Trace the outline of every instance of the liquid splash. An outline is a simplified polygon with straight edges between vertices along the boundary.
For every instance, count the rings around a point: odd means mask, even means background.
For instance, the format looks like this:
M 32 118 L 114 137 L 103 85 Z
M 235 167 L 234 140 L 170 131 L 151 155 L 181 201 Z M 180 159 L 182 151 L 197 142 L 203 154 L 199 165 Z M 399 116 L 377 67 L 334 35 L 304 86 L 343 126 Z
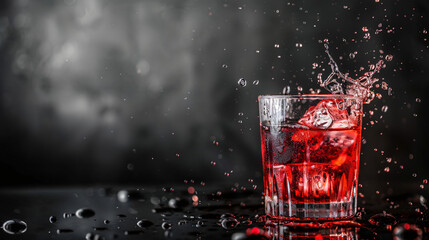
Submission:
M 356 79 L 351 78 L 348 73 L 344 74 L 340 71 L 337 64 L 331 55 L 329 51 L 329 47 L 327 43 L 324 44 L 325 52 L 329 58 L 329 63 L 328 63 L 331 67 L 332 71 L 328 77 L 324 81 L 320 73 L 317 77 L 321 87 L 323 87 L 333 94 L 344 94 L 356 96 L 363 100 L 364 104 L 368 104 L 375 98 L 375 94 L 371 89 L 378 80 L 377 78 L 374 78 L 374 74 L 379 72 L 381 68 L 385 66 L 383 60 L 379 60 L 375 65 L 371 65 L 370 70 L 360 77 Z

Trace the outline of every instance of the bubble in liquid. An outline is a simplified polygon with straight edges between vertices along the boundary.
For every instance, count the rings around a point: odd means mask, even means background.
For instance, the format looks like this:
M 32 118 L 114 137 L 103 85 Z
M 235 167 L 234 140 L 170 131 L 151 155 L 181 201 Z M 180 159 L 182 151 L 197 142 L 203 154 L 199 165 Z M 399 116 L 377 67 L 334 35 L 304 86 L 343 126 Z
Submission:
M 420 98 L 416 98 L 415 102 L 416 101 L 418 103 L 422 102 L 421 101 L 421 99 Z
M 258 85 L 259 84 L 259 80 L 254 80 L 253 83 L 253 85 Z
M 245 87 L 247 85 L 247 81 L 243 78 L 240 78 L 237 83 L 238 83 L 238 85 L 242 86 L 240 87 Z
M 368 32 L 368 28 L 365 26 L 363 27 L 362 28 L 363 33 L 364 32 Z
M 217 165 L 216 164 L 216 162 L 215 161 L 211 161 L 210 165 L 211 164 L 213 166 Z
M 304 89 L 300 86 L 297 87 L 298 92 L 302 92 L 303 90 Z
M 2 227 L 5 232 L 12 235 L 21 234 L 27 231 L 27 225 L 24 221 L 20 220 L 14 219 L 13 220 L 9 220 L 3 223 Z
M 234 218 L 230 217 L 230 218 L 223 219 L 221 222 L 221 226 L 225 229 L 229 230 L 234 228 L 240 223 Z
M 275 48 L 279 48 L 281 46 L 278 44 L 274 44 L 274 45 Z
M 388 167 L 387 167 L 383 170 L 386 172 L 390 172 L 390 168 Z
M 350 53 L 349 56 L 350 59 L 354 59 L 356 55 L 354 54 L 356 53 Z
M 228 68 L 228 65 L 227 64 L 223 64 L 222 67 L 223 68 Z
M 386 55 L 385 58 L 386 61 L 392 61 L 393 59 L 393 55 L 389 54 L 390 55 Z
M 382 105 L 381 111 L 383 112 L 387 112 L 388 108 L 388 106 L 384 105 L 383 107 Z
M 77 216 L 75 217 L 82 218 L 89 218 L 95 215 L 95 212 L 91 209 L 87 209 L 81 208 L 83 209 L 78 209 L 75 214 Z
M 303 45 L 302 43 L 296 43 L 296 45 L 295 46 L 300 48 L 304 46 Z

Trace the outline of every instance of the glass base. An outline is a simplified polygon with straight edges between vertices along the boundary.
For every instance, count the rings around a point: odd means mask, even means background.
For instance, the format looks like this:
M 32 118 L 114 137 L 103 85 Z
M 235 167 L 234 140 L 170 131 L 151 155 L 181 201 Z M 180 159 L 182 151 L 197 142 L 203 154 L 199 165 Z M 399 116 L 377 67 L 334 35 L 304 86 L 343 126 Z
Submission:
M 321 203 L 317 204 L 313 203 L 292 203 L 280 201 L 276 201 L 277 197 L 278 196 L 274 196 L 272 200 L 269 196 L 265 196 L 265 211 L 268 216 L 272 218 L 287 221 L 329 221 L 344 220 L 353 219 L 356 213 L 356 205 L 354 201 L 346 202 L 341 202 Z

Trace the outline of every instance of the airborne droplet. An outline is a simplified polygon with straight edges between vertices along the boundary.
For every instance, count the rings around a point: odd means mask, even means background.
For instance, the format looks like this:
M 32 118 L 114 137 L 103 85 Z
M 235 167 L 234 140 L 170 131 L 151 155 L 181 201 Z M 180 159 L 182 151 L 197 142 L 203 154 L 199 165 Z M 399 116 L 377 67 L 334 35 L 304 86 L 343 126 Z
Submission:
M 58 219 L 54 216 L 50 216 L 49 218 L 49 222 L 51 223 L 55 223 L 57 220 Z
M 393 59 L 393 55 L 389 55 L 391 54 L 387 55 L 386 54 L 385 59 L 387 61 L 392 61 Z
M 238 85 L 242 86 L 240 87 L 245 87 L 247 85 L 247 81 L 243 78 L 240 78 L 237 83 L 238 83 Z

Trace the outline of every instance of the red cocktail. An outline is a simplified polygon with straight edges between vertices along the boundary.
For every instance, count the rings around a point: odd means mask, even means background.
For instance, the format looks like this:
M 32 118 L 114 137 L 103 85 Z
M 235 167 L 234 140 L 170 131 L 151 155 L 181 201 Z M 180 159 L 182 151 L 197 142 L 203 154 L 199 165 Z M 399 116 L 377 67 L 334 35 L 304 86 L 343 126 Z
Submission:
M 263 162 L 265 205 L 266 213 L 271 216 L 293 220 L 332 220 L 353 217 L 356 212 L 356 201 L 361 132 L 361 102 L 356 98 L 344 95 L 304 95 L 300 96 L 260 96 L 261 112 L 261 143 Z

